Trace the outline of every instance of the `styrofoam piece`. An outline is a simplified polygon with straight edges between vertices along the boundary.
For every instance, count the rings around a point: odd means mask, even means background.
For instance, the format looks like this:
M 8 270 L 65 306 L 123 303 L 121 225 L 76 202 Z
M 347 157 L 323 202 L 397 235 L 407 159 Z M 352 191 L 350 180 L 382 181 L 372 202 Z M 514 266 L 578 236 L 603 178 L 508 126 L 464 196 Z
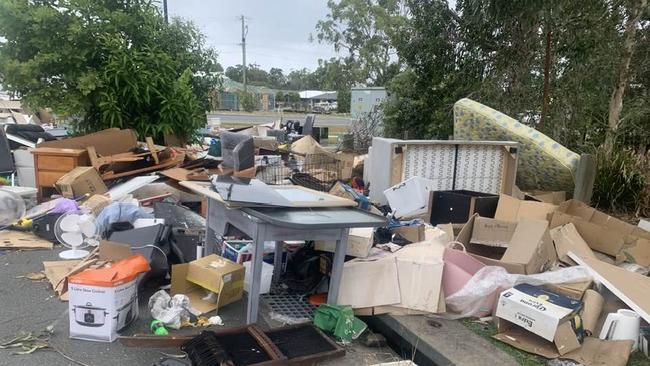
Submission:
M 646 231 L 650 232 L 650 219 L 640 219 L 639 224 L 638 222 L 638 227 Z
M 265 294 L 271 291 L 270 290 L 273 274 L 273 268 L 274 266 L 265 262 L 262 262 L 262 274 L 260 288 L 260 294 Z M 251 260 L 243 263 L 245 269 L 244 290 L 248 293 L 250 292 L 251 284 L 252 271 L 251 270 Z

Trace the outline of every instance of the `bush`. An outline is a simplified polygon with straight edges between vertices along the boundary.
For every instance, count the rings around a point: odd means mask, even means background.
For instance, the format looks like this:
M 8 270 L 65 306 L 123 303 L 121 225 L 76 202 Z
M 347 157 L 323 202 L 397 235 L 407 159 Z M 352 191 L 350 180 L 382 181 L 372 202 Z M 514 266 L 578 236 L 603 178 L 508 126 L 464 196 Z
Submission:
M 597 172 L 594 187 L 592 200 L 593 206 L 603 209 L 620 212 L 633 213 L 637 215 L 648 209 L 647 205 L 650 191 L 648 184 L 648 159 L 641 155 L 635 154 L 632 150 L 620 149 L 609 152 L 604 149 L 600 149 L 595 153 L 597 160 Z
M 252 112 L 257 109 L 258 105 L 257 101 L 254 94 L 246 92 L 241 92 L 240 95 L 240 102 L 243 109 L 247 112 Z

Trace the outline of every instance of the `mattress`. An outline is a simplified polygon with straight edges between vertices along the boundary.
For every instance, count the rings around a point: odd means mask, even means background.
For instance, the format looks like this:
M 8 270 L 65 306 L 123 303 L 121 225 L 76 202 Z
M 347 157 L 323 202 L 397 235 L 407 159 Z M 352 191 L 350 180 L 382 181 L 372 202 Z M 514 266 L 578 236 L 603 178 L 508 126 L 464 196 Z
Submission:
M 537 189 L 551 191 L 573 191 L 575 183 L 575 176 L 580 156 L 535 129 L 531 128 L 500 112 L 465 97 L 454 104 L 454 139 L 461 140 L 486 141 L 515 141 L 520 143 L 519 162 L 516 181 L 519 188 L 523 190 Z

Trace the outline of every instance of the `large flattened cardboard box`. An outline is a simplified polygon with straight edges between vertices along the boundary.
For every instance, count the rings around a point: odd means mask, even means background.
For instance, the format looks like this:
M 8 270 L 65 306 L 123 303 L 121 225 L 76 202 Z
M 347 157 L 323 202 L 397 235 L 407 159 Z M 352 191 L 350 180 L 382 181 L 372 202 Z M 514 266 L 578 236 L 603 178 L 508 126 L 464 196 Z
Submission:
M 112 128 L 85 135 L 59 140 L 47 141 L 39 144 L 38 147 L 44 147 L 70 149 L 78 149 L 85 150 L 89 147 L 94 147 L 97 154 L 102 156 L 113 155 L 130 151 L 137 146 L 137 137 L 135 131 L 130 129 L 125 129 Z
M 504 267 L 509 273 L 518 274 L 531 274 L 543 272 L 551 267 L 558 259 L 548 229 L 548 222 L 544 220 L 524 219 L 514 222 L 485 218 L 475 215 L 461 228 L 456 240 L 465 246 L 466 251 L 483 263 L 487 265 Z
M 72 170 L 61 177 L 56 181 L 56 186 L 63 196 L 67 198 L 76 198 L 88 194 L 93 195 L 106 193 L 108 190 L 100 175 L 94 167 L 77 167 Z
M 578 201 L 571 200 L 561 203 L 553 214 L 549 222 L 552 228 L 570 223 L 574 224 L 578 232 L 584 239 L 592 250 L 607 254 L 613 257 L 619 262 L 626 260 L 644 266 L 650 266 L 650 233 L 645 231 L 640 228 L 610 216 Z
M 525 284 L 520 284 L 510 289 L 503 291 L 498 299 L 497 308 L 495 315 L 497 319 L 498 333 L 506 336 L 509 328 L 514 325 L 534 334 L 549 342 L 553 342 L 557 348 L 559 354 L 563 355 L 576 349 L 580 348 L 583 334 L 581 322 L 578 314 L 582 307 L 582 302 L 547 290 L 541 287 Z
M 69 326 L 70 338 L 96 341 L 111 342 L 115 340 L 119 332 L 133 322 L 138 316 L 137 274 L 150 270 L 147 260 L 142 255 L 135 255 L 114 264 L 113 268 L 106 268 L 84 271 L 68 278 L 69 309 Z
M 213 254 L 188 263 L 172 266 L 172 276 L 171 291 L 172 295 L 179 294 L 184 294 L 189 297 L 191 306 L 200 313 L 206 313 L 242 299 L 244 286 L 245 270 L 243 266 L 217 255 Z M 217 294 L 217 301 L 213 302 L 203 299 L 206 289 Z

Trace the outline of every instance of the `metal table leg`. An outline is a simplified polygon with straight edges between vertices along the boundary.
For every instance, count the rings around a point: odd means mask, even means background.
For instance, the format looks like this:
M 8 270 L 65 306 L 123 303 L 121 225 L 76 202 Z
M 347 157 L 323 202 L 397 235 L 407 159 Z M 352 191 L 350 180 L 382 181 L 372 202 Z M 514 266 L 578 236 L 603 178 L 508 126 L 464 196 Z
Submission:
M 333 258 L 332 268 L 327 301 L 328 304 L 334 304 L 337 302 L 339 289 L 347 247 L 348 233 L 350 229 L 342 229 L 341 234 L 341 239 L 336 242 L 335 252 Z
M 247 324 L 252 324 L 257 322 L 258 311 L 259 307 L 259 297 L 261 281 L 264 245 L 266 229 L 266 225 L 256 225 L 255 235 L 253 235 L 253 245 L 254 243 L 253 253 L 251 261 L 251 286 L 248 294 L 247 315 Z
M 275 241 L 274 244 L 275 251 L 274 254 L 274 259 L 273 278 L 273 282 L 277 282 L 280 279 L 282 272 L 283 246 L 282 241 Z
M 206 217 L 206 234 L 204 251 L 203 255 L 206 256 L 212 254 L 222 254 L 220 253 L 216 253 L 216 233 L 211 224 L 211 218 L 213 215 L 213 211 L 217 209 L 216 205 L 212 199 L 208 199 L 208 209 Z

